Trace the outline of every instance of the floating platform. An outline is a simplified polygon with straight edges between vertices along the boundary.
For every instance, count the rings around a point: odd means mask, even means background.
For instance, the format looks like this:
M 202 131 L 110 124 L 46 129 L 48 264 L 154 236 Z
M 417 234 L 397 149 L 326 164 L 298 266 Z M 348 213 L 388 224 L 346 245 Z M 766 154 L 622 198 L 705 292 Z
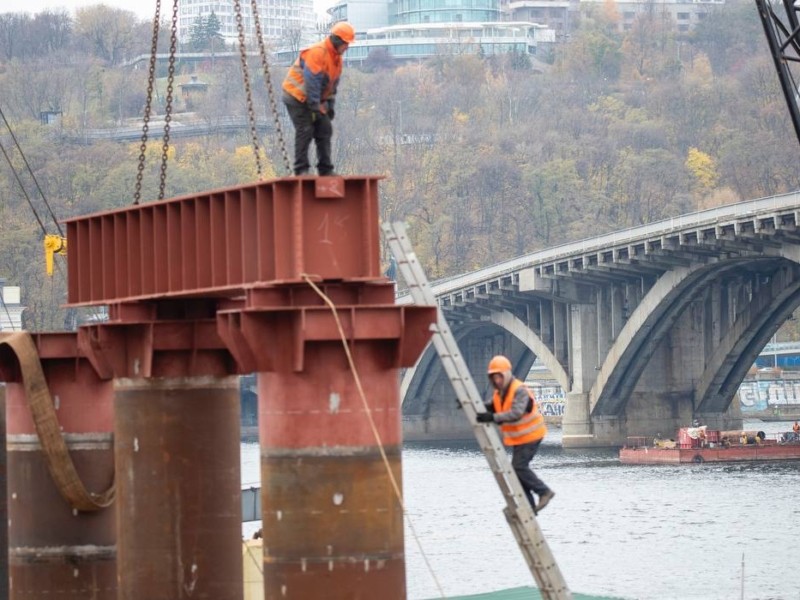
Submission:
M 770 443 L 766 441 L 762 445 L 734 446 L 727 448 L 718 447 L 714 448 L 680 448 L 668 449 L 648 447 L 624 448 L 620 449 L 620 461 L 624 464 L 665 464 L 719 462 L 771 461 L 786 460 L 800 460 L 800 444 L 784 444 Z
M 652 445 L 647 445 L 645 437 L 629 437 L 626 446 L 621 449 L 619 454 L 620 462 L 624 464 L 674 464 L 716 462 L 739 462 L 800 460 L 800 436 L 792 432 L 782 433 L 778 439 L 766 439 L 763 432 L 743 432 L 741 438 L 734 432 L 722 432 L 700 427 L 696 428 L 681 428 L 678 433 L 678 440 L 654 440 Z

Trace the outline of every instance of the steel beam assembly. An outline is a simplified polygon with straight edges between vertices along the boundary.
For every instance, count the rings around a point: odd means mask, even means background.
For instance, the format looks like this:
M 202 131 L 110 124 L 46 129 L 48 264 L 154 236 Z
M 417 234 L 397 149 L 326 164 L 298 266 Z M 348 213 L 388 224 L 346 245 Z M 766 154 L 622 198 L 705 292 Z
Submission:
M 106 538 L 96 535 L 96 546 L 115 548 L 119 600 L 240 599 L 242 592 L 238 440 L 239 407 L 236 374 L 257 371 L 262 468 L 265 598 L 342 598 L 367 597 L 406 598 L 402 506 L 398 496 L 401 472 L 401 420 L 397 368 L 412 365 L 429 339 L 435 308 L 394 305 L 394 287 L 380 274 L 377 176 L 278 179 L 68 220 L 68 305 L 109 305 L 109 321 L 82 326 L 70 339 L 72 359 L 45 366 L 47 382 L 60 408 L 56 418 L 70 435 L 103 435 L 103 458 L 86 477 L 89 488 L 110 476 L 110 434 L 113 422 L 116 481 L 116 537 L 104 520 Z M 9 382 L 9 425 L 17 467 L 9 459 L 10 478 L 18 470 L 37 474 L 27 488 L 11 486 L 12 556 L 18 543 L 30 548 L 70 541 L 73 529 L 88 533 L 101 514 L 76 510 L 50 490 L 41 461 L 28 449 L 37 443 L 25 410 L 15 362 L 0 349 L 0 377 Z M 14 511 L 21 491 L 46 497 L 25 503 L 28 513 Z M 70 450 L 80 470 L 86 442 Z M 111 598 L 89 594 L 58 597 Z M 26 514 L 18 532 L 12 528 Z
M 401 413 L 397 367 L 413 365 L 429 339 L 429 325 L 435 317 L 434 307 L 395 306 L 393 283 L 320 283 L 320 292 L 336 303 L 339 323 L 320 297 L 310 286 L 290 285 L 247 293 L 244 308 L 219 312 L 220 331 L 237 358 L 258 372 L 259 430 L 261 453 L 265 598 L 367 598 L 380 588 L 382 598 L 405 599 L 405 574 L 402 507 L 387 471 L 391 470 L 399 489 L 401 478 Z M 344 350 L 343 341 L 350 349 L 364 396 L 360 392 Z M 384 462 L 381 445 L 388 460 Z
M 377 177 L 351 178 L 328 177 L 312 179 L 286 178 L 136 206 L 67 221 L 69 287 L 68 296 L 70 305 L 114 304 L 131 300 L 189 297 L 231 297 L 252 286 L 302 281 L 303 272 L 325 279 L 368 281 L 380 278 Z

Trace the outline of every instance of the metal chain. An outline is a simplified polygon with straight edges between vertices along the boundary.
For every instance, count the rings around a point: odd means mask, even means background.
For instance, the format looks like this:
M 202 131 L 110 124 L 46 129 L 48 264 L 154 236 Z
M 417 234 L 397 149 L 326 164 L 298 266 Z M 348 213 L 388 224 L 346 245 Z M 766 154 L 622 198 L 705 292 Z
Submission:
M 164 199 L 169 145 L 172 113 L 173 87 L 174 81 L 176 52 L 177 46 L 178 0 L 173 0 L 173 6 L 171 24 L 168 76 L 165 111 L 165 120 L 160 173 L 159 192 L 158 200 Z
M 238 32 L 238 37 L 241 61 L 246 98 L 248 115 L 257 170 L 258 179 L 263 180 L 263 173 L 260 155 L 260 150 L 257 131 L 255 114 L 252 97 L 245 45 L 245 39 L 242 12 L 241 0 L 234 0 L 234 6 L 236 23 Z
M 259 48 L 264 74 L 264 82 L 267 90 L 270 107 L 274 120 L 280 148 L 283 156 L 285 168 L 288 173 L 292 174 L 292 166 L 286 144 L 281 124 L 271 76 L 269 63 L 263 38 L 260 18 L 258 15 L 257 0 L 251 0 L 251 8 L 253 15 L 256 32 L 256 36 Z
M 153 29 L 149 67 L 147 93 L 143 124 L 143 129 L 141 138 L 140 151 L 138 162 L 134 198 L 134 205 L 138 205 L 140 201 L 143 175 L 145 164 L 146 152 L 152 103 L 152 97 L 155 79 L 155 72 L 160 18 L 161 0 L 156 0 L 156 5 L 155 16 L 153 22 Z

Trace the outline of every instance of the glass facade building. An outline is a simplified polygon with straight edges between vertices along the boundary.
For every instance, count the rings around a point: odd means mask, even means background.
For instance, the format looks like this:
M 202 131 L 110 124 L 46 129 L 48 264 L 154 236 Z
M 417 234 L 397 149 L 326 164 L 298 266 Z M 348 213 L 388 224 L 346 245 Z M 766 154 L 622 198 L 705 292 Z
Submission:
M 381 53 L 399 61 L 414 61 L 442 55 L 472 54 L 487 55 L 514 53 L 525 55 L 535 55 L 540 44 L 552 44 L 555 40 L 555 31 L 545 25 L 521 19 L 509 20 L 508 0 L 342 0 L 328 11 L 334 21 L 347 20 L 357 29 L 357 37 L 344 57 L 345 62 L 358 64 L 366 61 L 372 52 Z M 388 24 L 379 24 L 383 14 L 375 9 L 381 1 L 386 3 Z
M 370 30 L 350 47 L 344 58 L 347 63 L 361 63 L 375 50 L 385 51 L 393 58 L 400 61 L 419 60 L 439 55 L 476 54 L 489 55 L 511 53 L 534 55 L 539 43 L 551 43 L 555 41 L 555 31 L 544 26 L 525 22 L 486 22 L 482 23 L 453 23 L 394 26 Z
M 389 5 L 389 25 L 413 25 L 431 23 L 488 22 L 496 22 L 502 19 L 501 12 L 498 0 L 392 0 Z
M 326 11 L 331 16 L 331 22 L 347 21 L 359 32 L 363 32 L 368 29 L 387 26 L 389 21 L 388 12 L 389 4 L 388 0 L 342 0 Z

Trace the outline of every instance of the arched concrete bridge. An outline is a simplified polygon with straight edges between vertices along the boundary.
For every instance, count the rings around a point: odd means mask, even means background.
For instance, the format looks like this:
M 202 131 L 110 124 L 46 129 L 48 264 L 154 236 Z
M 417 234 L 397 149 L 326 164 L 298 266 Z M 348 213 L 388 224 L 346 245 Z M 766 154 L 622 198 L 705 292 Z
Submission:
M 502 352 L 512 359 L 517 377 L 524 378 L 537 356 L 548 367 L 567 394 L 562 436 L 565 446 L 617 445 L 629 435 L 673 435 L 676 428 L 698 417 L 708 425 L 724 429 L 741 428 L 739 406 L 731 402 L 742 379 L 764 345 L 800 303 L 800 192 L 711 209 L 529 254 L 432 285 L 480 389 L 490 393 L 484 370 L 489 357 Z M 410 438 L 470 436 L 469 430 L 435 352 L 429 347 L 414 368 L 405 372 L 402 385 L 406 430 Z

